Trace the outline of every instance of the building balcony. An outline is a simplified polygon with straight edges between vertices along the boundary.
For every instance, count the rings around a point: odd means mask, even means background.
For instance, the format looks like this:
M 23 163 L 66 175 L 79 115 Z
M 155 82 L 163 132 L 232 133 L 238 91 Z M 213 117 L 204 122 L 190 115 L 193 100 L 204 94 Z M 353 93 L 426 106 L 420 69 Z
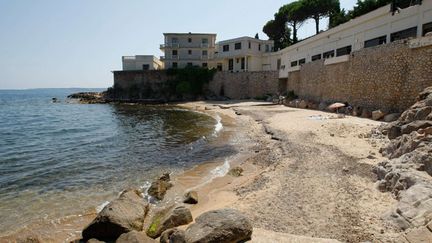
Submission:
M 206 55 L 199 56 L 195 56 L 189 57 L 191 56 L 180 57 L 177 55 L 172 55 L 170 56 L 160 56 L 160 60 L 163 61 L 168 61 L 166 60 L 174 61 L 178 60 L 187 61 L 208 61 L 214 59 L 210 56 Z

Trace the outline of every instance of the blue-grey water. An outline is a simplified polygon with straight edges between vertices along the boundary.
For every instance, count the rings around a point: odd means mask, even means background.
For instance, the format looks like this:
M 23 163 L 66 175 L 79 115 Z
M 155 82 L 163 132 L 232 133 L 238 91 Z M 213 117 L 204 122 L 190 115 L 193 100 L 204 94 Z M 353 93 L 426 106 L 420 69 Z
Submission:
M 66 102 L 66 96 L 79 90 L 65 89 L 40 89 L 15 91 L 0 90 L 0 219 L 0 234 L 42 218 L 54 218 L 80 212 L 108 200 L 126 187 L 138 187 L 163 171 L 181 171 L 203 161 L 223 155 L 226 151 L 222 148 L 216 149 L 210 146 L 217 121 L 213 118 L 206 115 L 173 107 L 132 105 L 96 104 L 88 105 Z M 59 103 L 52 103 L 52 97 L 59 98 Z

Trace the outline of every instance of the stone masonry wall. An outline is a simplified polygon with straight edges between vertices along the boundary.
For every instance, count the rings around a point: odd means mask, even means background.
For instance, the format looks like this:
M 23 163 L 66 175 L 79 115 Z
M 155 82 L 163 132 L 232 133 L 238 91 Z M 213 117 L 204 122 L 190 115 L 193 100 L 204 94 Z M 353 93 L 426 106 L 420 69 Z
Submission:
M 260 97 L 267 94 L 276 94 L 278 90 L 278 72 L 264 71 L 262 72 L 244 72 L 240 73 L 218 72 L 214 76 L 212 81 L 209 82 L 207 88 L 213 95 L 220 96 L 222 95 L 232 99 L 240 99 Z M 153 97 L 140 97 L 143 98 L 155 98 L 163 96 L 163 84 L 173 76 L 168 76 L 164 70 L 157 70 L 143 71 L 114 71 L 114 86 L 123 90 L 138 89 L 146 89 L 150 87 L 152 91 Z M 121 97 L 127 99 L 130 97 Z
M 286 82 L 286 90 L 291 90 L 301 98 L 317 102 L 325 101 L 330 102 L 345 102 L 372 110 L 381 108 L 387 112 L 399 112 L 404 110 L 414 103 L 416 95 L 425 88 L 432 85 L 432 46 L 428 46 L 414 49 L 409 48 L 407 40 L 360 50 L 352 53 L 349 61 L 330 65 L 324 65 L 324 60 L 304 64 L 299 71 L 289 73 L 289 77 Z
M 276 94 L 278 91 L 278 72 L 274 71 L 263 71 L 259 72 L 240 72 L 236 73 L 224 72 L 217 72 L 212 80 L 209 84 L 209 90 L 215 94 L 219 96 L 223 95 L 232 99 L 246 99 L 250 98 L 261 97 L 267 94 Z

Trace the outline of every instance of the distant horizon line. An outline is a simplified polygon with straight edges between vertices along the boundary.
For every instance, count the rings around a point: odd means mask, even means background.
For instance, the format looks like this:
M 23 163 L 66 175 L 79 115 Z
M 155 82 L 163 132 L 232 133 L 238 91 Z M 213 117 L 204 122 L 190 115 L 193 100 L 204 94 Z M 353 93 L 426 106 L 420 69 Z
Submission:
M 0 91 L 11 91 L 28 90 L 40 90 L 57 89 L 106 89 L 109 87 L 68 87 L 60 88 L 62 87 L 59 87 L 55 88 L 0 88 Z

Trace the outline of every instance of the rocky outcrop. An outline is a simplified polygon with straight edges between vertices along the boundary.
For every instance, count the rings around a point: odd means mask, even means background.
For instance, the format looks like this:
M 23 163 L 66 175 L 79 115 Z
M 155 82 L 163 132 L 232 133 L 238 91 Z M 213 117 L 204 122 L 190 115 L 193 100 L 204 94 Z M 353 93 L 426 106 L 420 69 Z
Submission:
M 417 98 L 417 102 L 402 114 L 399 119 L 381 128 L 382 132 L 388 135 L 390 141 L 386 146 L 381 149 L 381 153 L 389 159 L 382 162 L 377 165 L 374 170 L 378 178 L 377 188 L 384 192 L 388 191 L 394 194 L 398 202 L 396 210 L 389 213 L 386 218 L 390 220 L 401 229 L 407 231 L 406 238 L 411 242 L 422 242 L 417 239 L 430 239 L 432 233 L 425 226 L 432 223 L 432 122 L 431 110 L 432 112 L 432 87 L 431 87 L 420 93 Z M 426 233 L 422 237 L 418 238 L 416 232 L 422 232 Z
M 148 204 L 143 199 L 140 192 L 136 190 L 127 190 L 122 192 L 118 199 L 116 199 L 103 208 L 103 209 L 97 216 L 82 232 L 82 236 L 84 240 L 95 238 L 101 240 L 116 240 L 120 235 L 134 230 L 141 231 L 143 226 L 143 222 L 148 210 Z
M 186 242 L 191 243 L 206 242 L 223 243 L 240 242 L 248 240 L 251 238 L 253 229 L 250 221 L 238 211 L 233 209 L 221 209 L 204 213 L 195 219 L 195 223 L 189 226 L 186 230 L 185 234 Z
M 193 221 L 192 215 L 189 209 L 183 206 L 177 206 L 173 205 L 166 208 L 155 214 L 151 221 L 151 223 L 146 232 L 148 236 L 152 238 L 156 238 L 160 236 L 165 230 L 179 226 L 187 224 Z
M 108 101 L 107 102 L 106 92 L 78 92 L 80 93 L 75 93 L 68 96 L 66 97 L 70 99 L 75 99 L 84 104 L 90 104 L 107 103 Z
M 168 189 L 169 189 L 173 186 L 171 182 L 170 183 L 170 178 L 169 173 L 164 173 L 160 178 L 153 182 L 152 183 L 147 192 L 149 196 L 151 196 L 159 200 L 162 200 L 164 197 Z
M 125 233 L 120 236 L 116 241 L 116 243 L 156 243 L 157 241 L 153 239 L 148 237 L 144 232 L 130 231 L 132 232 Z
M 186 243 L 185 238 L 185 231 L 177 229 L 178 228 L 173 228 L 165 231 L 164 231 L 160 237 L 160 243 Z
M 183 202 L 189 204 L 197 204 L 198 202 L 198 193 L 195 191 L 189 191 L 185 193 Z

